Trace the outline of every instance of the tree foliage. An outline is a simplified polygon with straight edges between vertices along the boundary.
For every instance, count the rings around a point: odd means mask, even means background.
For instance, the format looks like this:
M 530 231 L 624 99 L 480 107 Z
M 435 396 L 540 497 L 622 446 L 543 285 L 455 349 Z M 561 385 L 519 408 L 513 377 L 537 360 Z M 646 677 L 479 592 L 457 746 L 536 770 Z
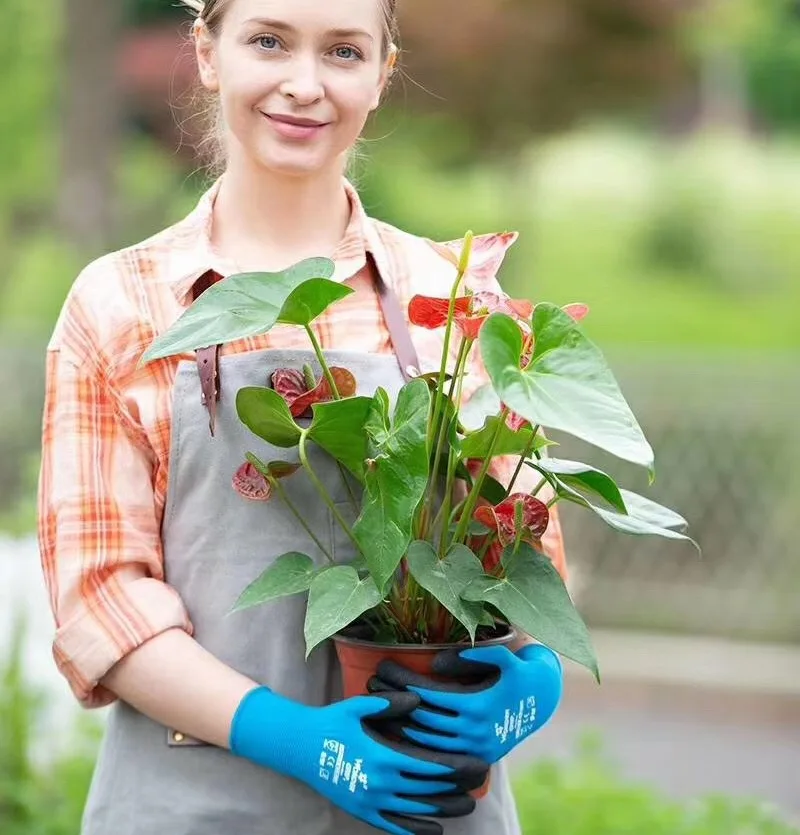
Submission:
M 683 65 L 677 45 L 682 5 L 651 0 L 482 0 L 468 3 L 459 0 L 438 0 L 434 3 L 400 3 L 405 65 L 413 83 L 404 85 L 410 104 L 431 111 L 444 110 L 464 127 L 478 149 L 511 149 L 530 140 L 531 135 L 541 135 L 570 126 L 577 118 L 638 104 L 682 78 Z

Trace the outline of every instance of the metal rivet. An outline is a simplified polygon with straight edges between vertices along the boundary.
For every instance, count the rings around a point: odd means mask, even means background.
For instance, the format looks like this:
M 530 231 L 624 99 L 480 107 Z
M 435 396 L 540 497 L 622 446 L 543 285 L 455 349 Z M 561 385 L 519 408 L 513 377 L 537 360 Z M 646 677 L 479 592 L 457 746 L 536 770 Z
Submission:
M 185 737 L 183 733 L 179 732 L 174 732 L 173 735 L 173 741 L 177 743 L 181 743 L 184 741 Z

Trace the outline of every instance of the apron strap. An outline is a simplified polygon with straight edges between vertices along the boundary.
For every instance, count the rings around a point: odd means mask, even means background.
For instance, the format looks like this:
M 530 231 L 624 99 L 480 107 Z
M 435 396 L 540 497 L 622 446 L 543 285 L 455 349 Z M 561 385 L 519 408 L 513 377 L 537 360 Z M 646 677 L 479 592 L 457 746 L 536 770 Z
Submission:
M 420 366 L 416 349 L 413 343 L 407 321 L 397 296 L 381 276 L 372 253 L 367 252 L 367 258 L 373 284 L 377 293 L 383 316 L 389 334 L 393 349 L 398 361 L 403 378 L 408 382 L 420 374 Z
M 406 383 L 420 374 L 420 368 L 418 357 L 403 310 L 396 294 L 382 278 L 372 253 L 367 252 L 367 267 L 378 298 L 389 337 L 403 377 Z M 208 409 L 210 433 L 214 436 L 217 403 L 220 399 L 219 368 L 220 345 L 201 348 L 196 351 L 196 362 L 201 385 L 201 402 Z M 208 271 L 196 281 L 192 291 L 194 301 L 219 279 L 215 271 Z

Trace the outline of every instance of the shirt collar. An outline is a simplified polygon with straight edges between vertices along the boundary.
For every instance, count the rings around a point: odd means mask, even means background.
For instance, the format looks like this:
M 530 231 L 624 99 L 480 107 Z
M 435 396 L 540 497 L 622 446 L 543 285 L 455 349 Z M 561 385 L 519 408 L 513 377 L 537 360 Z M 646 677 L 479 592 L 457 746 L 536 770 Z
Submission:
M 220 177 L 202 196 L 190 214 L 173 227 L 174 240 L 170 242 L 169 257 L 164 280 L 170 284 L 176 297 L 182 305 L 190 301 L 190 292 L 199 278 L 211 270 L 224 276 L 233 273 L 231 265 L 225 263 L 213 249 L 211 241 L 213 208 L 221 183 Z M 367 253 L 374 250 L 375 237 L 372 233 L 372 224 L 355 189 L 348 180 L 344 178 L 343 182 L 351 207 L 351 214 L 347 228 L 332 257 L 335 264 L 334 281 L 343 282 L 355 275 L 367 262 Z

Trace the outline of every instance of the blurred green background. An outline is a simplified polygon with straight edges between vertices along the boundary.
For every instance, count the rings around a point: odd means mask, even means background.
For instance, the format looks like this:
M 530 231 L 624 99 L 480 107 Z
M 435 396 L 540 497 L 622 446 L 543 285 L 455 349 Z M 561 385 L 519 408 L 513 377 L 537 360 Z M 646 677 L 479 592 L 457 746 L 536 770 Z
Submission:
M 567 508 L 564 517 L 572 573 L 571 590 L 592 628 L 614 631 L 797 647 L 800 642 L 800 564 L 794 531 L 800 506 L 800 446 L 796 427 L 800 386 L 800 2 L 790 0 L 400 0 L 403 71 L 357 152 L 351 173 L 371 214 L 428 237 L 448 239 L 475 232 L 517 229 L 522 233 L 500 276 L 508 292 L 559 303 L 584 301 L 593 309 L 585 327 L 606 353 L 657 454 L 658 476 L 651 495 L 686 515 L 705 557 L 677 545 L 622 538 Z M 187 213 L 210 180 L 196 149 L 203 127 L 193 102 L 195 83 L 188 15 L 169 0 L 2 0 L 4 26 L 0 30 L 0 259 L 0 387 L 0 607 L 9 614 L 13 604 L 41 594 L 33 547 L 44 349 L 69 287 L 82 267 L 99 254 L 140 240 Z M 572 797 L 564 786 L 577 780 L 576 798 L 595 797 L 599 814 L 547 832 L 775 832 L 765 823 L 728 823 L 722 807 L 696 819 L 659 800 L 603 784 L 605 769 L 582 753 L 564 772 L 540 770 L 531 785 L 551 785 L 552 797 Z M 75 832 L 73 803 L 64 828 L 29 819 L 7 800 L 25 783 L 35 806 L 63 777 L 35 772 L 20 740 L 0 750 L 0 832 Z M 609 467 L 633 489 L 648 490 L 638 476 L 563 438 L 569 455 Z M 600 824 L 605 805 L 645 810 L 641 816 Z M 14 721 L 22 728 L 36 722 L 16 684 Z M 574 804 L 566 799 L 551 814 L 562 821 Z M 70 762 L 68 781 L 85 790 Z M 12 632 L 0 622 L 0 641 Z M 11 717 L 10 695 L 1 708 Z M 47 653 L 41 641 L 30 652 Z

